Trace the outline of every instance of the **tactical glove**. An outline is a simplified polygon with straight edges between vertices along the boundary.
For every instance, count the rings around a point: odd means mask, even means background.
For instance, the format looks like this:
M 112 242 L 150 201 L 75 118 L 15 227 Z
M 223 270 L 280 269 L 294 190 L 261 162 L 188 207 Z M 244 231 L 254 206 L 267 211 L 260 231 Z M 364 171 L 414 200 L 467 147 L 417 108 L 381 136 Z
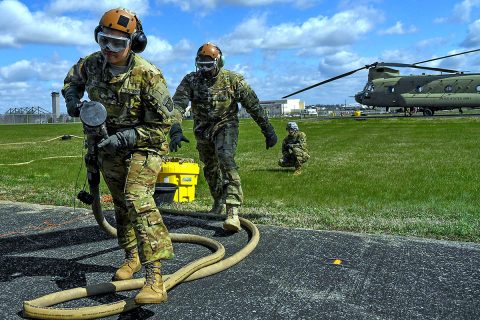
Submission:
M 67 111 L 69 116 L 72 117 L 79 117 L 80 115 L 80 108 L 82 107 L 82 103 L 77 97 L 71 96 L 67 96 L 69 97 L 65 98 L 65 102 L 67 106 Z
M 278 140 L 276 134 L 272 125 L 270 124 L 268 124 L 263 130 L 262 128 L 262 132 L 265 137 L 266 141 L 266 149 L 272 148 L 276 144 Z
M 69 88 L 65 93 L 65 98 L 67 110 L 68 114 L 72 117 L 79 117 L 82 104 L 75 91 L 71 88 Z
M 178 148 L 181 148 L 181 142 L 183 141 L 189 143 L 190 141 L 183 134 L 180 124 L 176 123 L 172 125 L 172 126 L 169 133 L 170 139 L 169 148 L 171 152 L 177 152 Z
M 103 149 L 107 153 L 112 154 L 116 151 L 122 149 L 130 149 L 135 146 L 136 138 L 136 133 L 134 129 L 127 129 L 129 130 L 122 131 L 108 137 L 108 138 L 104 139 L 98 144 L 98 148 Z

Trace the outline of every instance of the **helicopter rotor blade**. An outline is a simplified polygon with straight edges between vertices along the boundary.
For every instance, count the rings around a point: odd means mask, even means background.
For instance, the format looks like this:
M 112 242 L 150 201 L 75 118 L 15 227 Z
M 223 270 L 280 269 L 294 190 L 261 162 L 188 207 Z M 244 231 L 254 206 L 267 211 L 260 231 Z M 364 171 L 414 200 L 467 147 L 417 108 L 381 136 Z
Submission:
M 433 71 L 443 72 L 450 73 L 457 73 L 460 71 L 449 69 L 440 68 L 430 67 L 418 66 L 413 64 L 395 63 L 382 63 L 384 62 L 380 63 L 376 66 L 387 66 L 398 67 L 415 68 L 428 70 Z
M 369 69 L 369 68 L 377 65 L 377 63 L 373 63 L 373 64 L 363 66 L 363 67 L 356 69 L 340 75 L 338 75 L 329 79 L 320 82 L 310 86 L 297 91 L 283 97 L 281 98 L 284 99 L 294 95 L 308 90 L 321 85 L 347 76 L 364 69 Z
M 451 57 L 461 55 L 470 53 L 480 51 L 480 49 L 475 49 L 473 50 L 467 51 L 459 53 L 448 55 L 440 57 L 427 60 L 414 63 L 412 64 L 415 65 L 420 64 L 428 62 L 434 61 Z
M 459 71 L 450 69 L 430 67 L 418 66 L 417 64 L 423 63 L 445 58 L 462 54 L 470 53 L 471 52 L 480 51 L 480 49 L 477 49 L 455 54 L 438 58 L 418 62 L 414 64 L 396 63 L 386 63 L 382 62 L 380 63 L 376 62 L 374 63 L 348 72 L 328 79 L 315 84 L 292 93 L 281 98 L 284 99 L 294 95 L 308 90 L 327 83 L 350 75 L 361 70 L 365 69 L 369 69 L 373 67 L 379 67 L 384 66 L 414 68 L 421 69 L 440 72 L 451 73 L 459 73 Z

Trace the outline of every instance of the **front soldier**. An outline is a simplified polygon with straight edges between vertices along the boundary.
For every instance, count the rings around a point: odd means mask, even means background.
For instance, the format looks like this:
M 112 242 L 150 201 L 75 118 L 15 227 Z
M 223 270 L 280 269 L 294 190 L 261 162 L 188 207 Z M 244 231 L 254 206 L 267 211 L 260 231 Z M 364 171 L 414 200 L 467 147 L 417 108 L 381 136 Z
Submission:
M 286 128 L 288 135 L 284 139 L 282 145 L 282 152 L 283 158 L 279 160 L 278 164 L 282 167 L 295 167 L 294 175 L 299 175 L 302 173 L 301 169 L 303 164 L 311 157 L 308 152 L 305 133 L 301 132 L 296 122 L 288 122 Z
M 173 97 L 175 108 L 183 113 L 191 100 L 191 111 L 194 122 L 194 128 L 200 160 L 204 163 L 204 175 L 209 186 L 210 192 L 214 199 L 211 213 L 221 213 L 226 209 L 227 216 L 223 226 L 225 230 L 240 231 L 240 222 L 238 216 L 238 209 L 244 199 L 240 179 L 234 157 L 236 152 L 238 136 L 238 102 L 248 112 L 259 126 L 266 140 L 266 148 L 268 149 L 274 146 L 278 140 L 274 130 L 261 106 L 255 93 L 240 74 L 223 69 L 224 62 L 221 50 L 214 43 L 206 43 L 199 48 L 195 59 L 197 70 L 184 76 Z
M 69 115 L 78 117 L 82 104 L 80 100 L 86 90 L 90 100 L 102 103 L 107 111 L 106 127 L 109 135 L 98 144 L 98 163 L 105 181 L 111 193 L 114 203 L 119 245 L 125 250 L 125 260 L 113 276 L 114 280 L 132 279 L 134 273 L 139 271 L 143 263 L 146 270 L 146 283 L 134 299 L 137 304 L 159 303 L 167 299 L 160 271 L 160 260 L 173 258 L 173 248 L 169 234 L 153 198 L 157 177 L 161 167 L 162 160 L 161 156 L 168 152 L 167 135 L 174 120 L 173 111 L 173 104 L 161 71 L 138 55 L 146 48 L 147 40 L 139 20 L 133 12 L 122 8 L 108 10 L 102 17 L 95 31 L 95 39 L 101 50 L 81 59 L 71 69 L 65 79 L 62 93 L 65 98 Z

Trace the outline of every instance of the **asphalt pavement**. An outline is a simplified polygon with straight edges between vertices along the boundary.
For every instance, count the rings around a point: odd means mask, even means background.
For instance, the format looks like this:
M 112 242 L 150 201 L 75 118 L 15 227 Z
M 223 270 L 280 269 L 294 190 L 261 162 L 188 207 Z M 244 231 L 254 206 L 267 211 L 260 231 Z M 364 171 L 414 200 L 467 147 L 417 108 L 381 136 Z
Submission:
M 259 225 L 260 241 L 258 247 L 246 259 L 229 269 L 218 274 L 191 282 L 180 284 L 169 291 L 169 301 L 159 305 L 147 305 L 109 319 L 337 319 L 480 319 L 480 244 L 430 240 L 407 237 L 372 235 L 287 228 Z M 0 319 L 22 319 L 22 302 L 56 291 L 109 281 L 117 265 L 122 262 L 123 254 L 115 241 L 100 230 L 89 210 L 0 201 Z M 248 242 L 248 232 L 233 234 L 222 231 L 221 222 L 165 215 L 164 220 L 171 232 L 199 234 L 213 238 L 223 243 L 229 256 Z M 209 253 L 209 249 L 196 245 L 175 243 L 176 258 L 163 264 L 163 273 L 171 273 L 192 260 Z M 87 298 L 62 304 L 61 307 L 77 307 L 107 303 L 133 296 L 136 292 L 123 292 L 115 294 Z

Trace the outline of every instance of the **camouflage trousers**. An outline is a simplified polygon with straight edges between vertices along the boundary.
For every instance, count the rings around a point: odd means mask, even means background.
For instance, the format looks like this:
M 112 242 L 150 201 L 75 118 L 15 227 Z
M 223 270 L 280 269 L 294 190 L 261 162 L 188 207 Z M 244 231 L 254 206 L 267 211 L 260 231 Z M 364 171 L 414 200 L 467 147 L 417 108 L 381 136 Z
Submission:
M 140 259 L 143 263 L 164 259 L 173 258 L 173 249 L 170 237 L 153 197 L 157 177 L 161 167 L 162 160 L 161 156 L 147 152 L 134 152 L 133 154 L 99 155 L 99 164 L 105 181 L 111 193 L 114 205 L 119 246 L 126 250 L 138 247 Z
M 241 205 L 243 201 L 243 193 L 241 185 L 241 180 L 237 170 L 238 168 L 234 159 L 236 152 L 238 137 L 238 126 L 228 125 L 219 130 L 212 139 L 206 139 L 196 134 L 197 144 L 197 148 L 200 159 L 204 165 L 204 175 L 209 187 L 210 192 L 214 199 L 223 201 L 227 204 L 237 205 Z
M 308 153 L 299 148 L 293 148 L 288 151 L 289 152 L 284 152 L 283 157 L 283 158 L 279 160 L 278 165 L 282 167 L 291 167 L 300 168 L 310 157 Z

